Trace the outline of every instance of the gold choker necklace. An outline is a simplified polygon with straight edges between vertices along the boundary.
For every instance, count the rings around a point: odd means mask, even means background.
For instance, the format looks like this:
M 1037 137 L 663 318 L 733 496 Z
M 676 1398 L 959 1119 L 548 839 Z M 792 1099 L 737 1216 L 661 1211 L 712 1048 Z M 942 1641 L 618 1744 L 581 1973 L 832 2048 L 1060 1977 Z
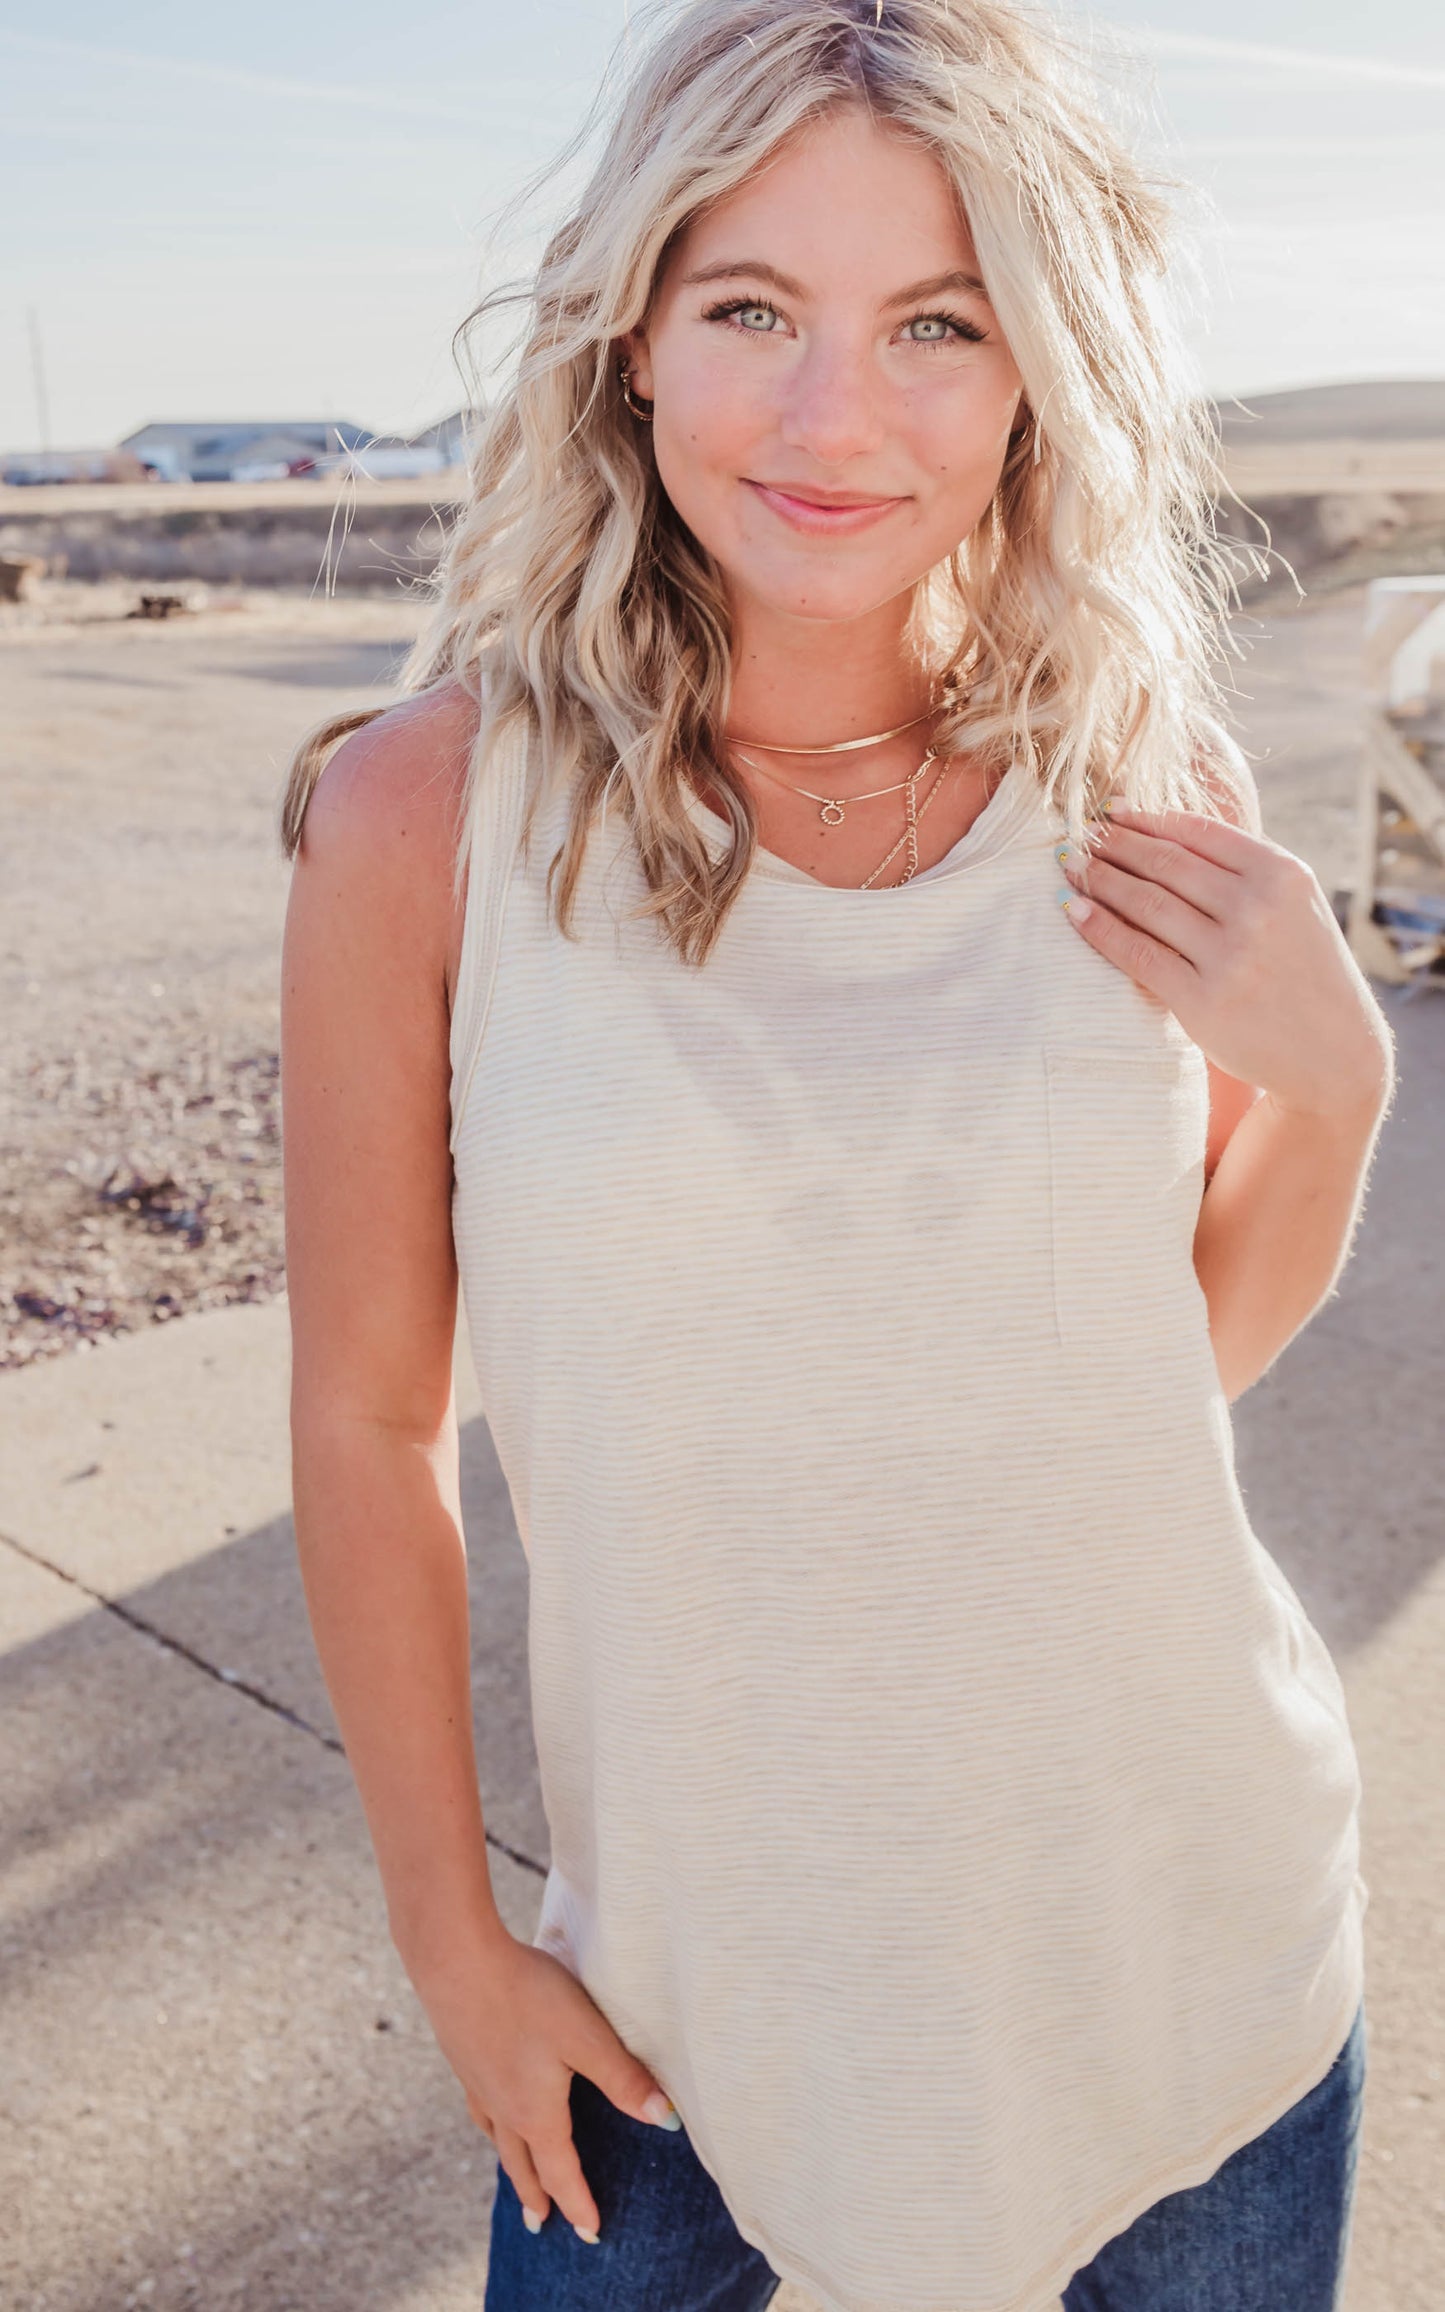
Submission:
M 739 741 L 729 738 L 728 743 L 738 747 L 749 746 L 771 753 L 812 756 L 827 755 L 860 750 L 880 744 L 899 735 L 929 719 L 940 710 L 932 707 L 923 713 L 889 730 L 861 738 L 829 745 L 808 747 L 786 746 L 752 740 Z

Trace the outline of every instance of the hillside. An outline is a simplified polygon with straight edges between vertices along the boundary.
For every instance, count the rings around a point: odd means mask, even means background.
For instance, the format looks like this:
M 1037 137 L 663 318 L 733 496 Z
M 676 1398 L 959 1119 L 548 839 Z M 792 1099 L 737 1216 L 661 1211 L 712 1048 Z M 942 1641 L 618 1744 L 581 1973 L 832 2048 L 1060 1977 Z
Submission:
M 1217 405 L 1224 442 L 1229 448 L 1260 448 L 1326 441 L 1354 440 L 1367 443 L 1416 442 L 1445 437 L 1445 380 L 1340 383 L 1243 396 Z

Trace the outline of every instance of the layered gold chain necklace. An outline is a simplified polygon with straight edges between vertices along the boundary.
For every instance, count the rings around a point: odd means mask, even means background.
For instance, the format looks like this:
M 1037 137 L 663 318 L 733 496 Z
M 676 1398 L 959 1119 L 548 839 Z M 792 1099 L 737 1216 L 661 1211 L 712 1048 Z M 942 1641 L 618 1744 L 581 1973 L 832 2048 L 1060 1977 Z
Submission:
M 906 861 L 895 888 L 910 881 L 918 871 L 917 825 L 936 796 L 947 774 L 941 769 L 920 803 L 918 786 L 937 757 L 935 748 L 929 746 L 918 766 L 904 780 L 848 797 L 820 794 L 782 778 L 754 760 L 741 742 L 729 741 L 741 760 L 773 783 L 820 805 L 819 817 L 826 828 L 845 824 L 847 810 L 857 804 L 896 793 L 904 794 L 905 822 L 903 832 L 858 888 L 870 889 L 902 850 Z M 859 739 L 818 747 L 775 746 L 755 741 L 747 742 L 770 753 L 817 756 L 851 752 L 880 744 L 932 718 L 932 709 L 892 729 Z

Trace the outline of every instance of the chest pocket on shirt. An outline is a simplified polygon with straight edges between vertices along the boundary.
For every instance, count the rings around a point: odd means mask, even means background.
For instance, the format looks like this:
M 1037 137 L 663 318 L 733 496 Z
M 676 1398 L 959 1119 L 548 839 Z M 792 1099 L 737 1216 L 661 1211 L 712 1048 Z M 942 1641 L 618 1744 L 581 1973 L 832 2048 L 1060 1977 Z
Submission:
M 1174 1336 L 1182 1324 L 1207 1327 L 1207 1311 L 1193 1266 L 1192 1245 L 1202 1192 L 1209 1103 L 1207 1062 L 1193 1043 L 1154 1051 L 1052 1046 L 1045 1049 L 1049 1129 L 1050 1211 L 1055 1323 L 1059 1345 L 1072 1358 L 1086 1355 L 1092 1367 L 1114 1369 Z

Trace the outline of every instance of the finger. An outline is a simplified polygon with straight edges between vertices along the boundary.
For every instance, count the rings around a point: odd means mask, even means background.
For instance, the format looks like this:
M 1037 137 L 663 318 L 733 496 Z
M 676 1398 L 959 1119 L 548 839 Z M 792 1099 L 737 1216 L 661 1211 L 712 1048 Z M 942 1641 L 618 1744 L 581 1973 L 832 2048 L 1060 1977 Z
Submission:
M 600 2214 L 585 2177 L 568 2121 L 559 2129 L 533 2135 L 528 2147 L 536 2175 L 543 2189 L 551 2195 L 564 2216 L 584 2238 L 600 2235 Z
M 539 2178 L 531 2152 L 524 2138 L 513 2129 L 501 2128 L 498 2135 L 498 2158 L 518 2194 L 529 2229 L 538 2231 L 550 2212 L 551 2201 Z
M 1231 818 L 1216 818 L 1207 812 L 1145 812 L 1113 795 L 1105 804 L 1105 816 L 1111 825 L 1138 830 L 1143 835 L 1165 835 L 1223 867 L 1230 867 L 1242 875 L 1252 853 L 1272 850 L 1272 843 L 1237 826 Z
M 1172 1009 L 1188 999 L 1198 980 L 1194 967 L 1178 953 L 1112 912 L 1103 901 L 1072 891 L 1062 905 L 1081 936 L 1119 970 Z
M 1105 806 L 1106 824 L 1179 842 L 1223 867 L 1243 873 L 1251 854 L 1274 847 L 1229 820 L 1186 810 L 1146 811 L 1112 798 Z
M 1115 866 L 1150 877 L 1219 922 L 1225 922 L 1241 883 L 1241 871 L 1213 860 L 1176 838 L 1118 825 L 1107 820 L 1095 832 L 1086 857 L 1089 862 L 1100 857 Z M 1077 861 L 1076 851 L 1068 854 Z
M 1127 872 L 1096 856 L 1085 865 L 1075 859 L 1065 859 L 1063 871 L 1078 894 L 1102 901 L 1119 917 L 1199 967 L 1204 959 L 1209 931 L 1219 929 L 1214 920 L 1149 876 Z
M 648 2069 L 610 2029 L 602 2034 L 592 2034 L 574 2056 L 574 2067 L 590 2080 L 616 2107 L 636 2118 L 676 2132 L 683 2124 L 667 2094 Z
M 495 2132 L 491 2115 L 484 2110 L 474 2097 L 468 2093 L 466 2103 L 469 2116 L 481 2130 L 495 2141 Z

